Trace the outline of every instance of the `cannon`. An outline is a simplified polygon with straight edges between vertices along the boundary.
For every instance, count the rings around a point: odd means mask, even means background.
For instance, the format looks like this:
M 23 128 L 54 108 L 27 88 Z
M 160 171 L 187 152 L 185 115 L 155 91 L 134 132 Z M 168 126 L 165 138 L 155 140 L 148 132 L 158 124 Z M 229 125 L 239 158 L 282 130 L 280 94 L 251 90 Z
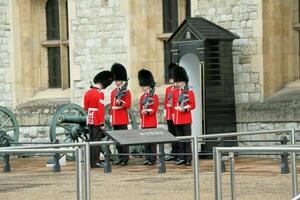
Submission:
M 88 128 L 86 124 L 86 113 L 83 108 L 76 104 L 67 104 L 62 106 L 61 106 L 51 118 L 49 134 L 50 136 L 50 141 L 53 142 L 58 139 L 61 143 L 76 142 L 81 142 L 88 141 Z M 105 129 L 111 131 L 112 127 L 110 123 L 110 114 L 109 116 L 110 109 L 110 105 L 105 105 Z M 137 129 L 138 127 L 135 116 L 131 110 L 128 110 L 128 112 L 132 129 Z
M 13 113 L 8 109 L 2 106 L 0 106 L 0 147 L 10 146 L 13 144 L 18 143 L 19 139 L 19 125 L 17 120 Z

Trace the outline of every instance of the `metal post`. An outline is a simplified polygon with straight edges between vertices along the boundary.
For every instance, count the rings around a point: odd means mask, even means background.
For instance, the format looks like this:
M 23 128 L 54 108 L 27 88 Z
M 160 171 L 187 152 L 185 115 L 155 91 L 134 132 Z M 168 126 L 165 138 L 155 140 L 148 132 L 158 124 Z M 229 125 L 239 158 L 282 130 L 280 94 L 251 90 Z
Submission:
M 283 152 L 281 155 L 281 174 L 287 174 L 289 173 L 288 158 L 288 154 L 287 152 Z M 282 136 L 281 135 L 280 140 L 281 145 L 287 145 L 288 141 L 288 138 L 286 136 Z
M 60 163 L 59 162 L 60 158 L 60 154 L 59 153 L 55 153 L 53 157 L 54 161 L 53 159 L 53 172 L 60 172 L 61 170 Z
M 293 194 L 292 192 L 293 197 L 297 196 L 298 195 L 298 191 L 297 174 L 296 158 L 296 154 L 297 153 L 293 152 L 291 154 L 291 167 L 292 185 L 293 189 L 292 190 Z M 291 144 L 294 145 L 295 143 L 295 130 L 294 127 L 291 131 L 291 135 L 290 135 L 291 140 Z
M 86 143 L 84 150 L 85 148 L 85 194 L 86 194 L 85 196 L 86 200 L 90 200 L 91 199 L 90 194 L 90 147 L 89 143 Z
M 82 169 L 82 150 L 79 148 L 78 147 L 75 151 L 76 159 L 76 171 L 77 187 L 77 200 L 83 200 L 83 186 L 82 188 L 83 183 L 81 182 L 83 182 L 82 177 L 83 174 Z
M 221 168 L 221 152 L 220 154 L 217 147 L 214 147 L 213 150 L 214 167 L 215 185 L 215 200 L 222 200 L 222 189 Z
M 235 168 L 234 153 L 232 152 L 229 153 L 230 169 L 230 174 L 231 190 L 231 200 L 235 200 L 236 199 L 235 194 Z
M 53 157 L 53 172 L 60 172 L 61 170 L 60 164 L 59 162 L 60 158 L 60 154 L 59 153 L 55 153 Z M 58 144 L 59 142 L 59 141 L 57 138 L 55 141 L 55 144 Z
M 196 136 L 194 136 L 193 140 L 192 138 L 193 148 L 193 163 L 194 181 L 194 199 L 196 200 L 200 200 L 200 192 L 199 175 L 199 167 L 198 144 L 198 137 Z
M 3 172 L 6 173 L 11 171 L 10 163 L 9 160 L 9 156 L 10 158 L 9 154 L 5 154 L 3 157 L 4 160 L 2 161 L 4 161 L 3 166 Z
M 104 167 L 104 173 L 110 173 L 112 170 L 110 160 L 110 152 L 109 145 L 105 145 L 106 152 L 105 150 L 104 153 L 105 160 Z
M 158 173 L 166 173 L 165 157 L 164 148 L 164 144 L 159 144 L 159 162 L 158 169 Z
M 222 173 L 225 173 L 226 171 L 226 162 L 225 164 L 226 160 L 225 159 L 221 159 L 221 169 Z M 222 137 L 220 137 L 218 138 L 219 144 L 218 146 L 220 147 L 224 147 L 224 138 Z

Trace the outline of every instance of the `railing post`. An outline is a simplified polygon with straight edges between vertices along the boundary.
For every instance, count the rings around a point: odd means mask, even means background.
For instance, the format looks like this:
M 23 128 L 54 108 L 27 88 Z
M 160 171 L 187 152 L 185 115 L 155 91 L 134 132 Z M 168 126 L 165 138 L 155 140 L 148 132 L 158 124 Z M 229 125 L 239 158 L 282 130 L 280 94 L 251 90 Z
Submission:
M 297 174 L 296 154 L 297 153 L 293 152 L 291 154 L 291 169 L 292 183 L 293 191 L 292 189 L 293 194 L 293 198 L 294 197 L 298 195 L 298 191 Z M 291 140 L 291 144 L 294 145 L 295 143 L 295 130 L 294 127 L 291 131 L 291 135 L 290 136 Z
M 196 200 L 200 200 L 200 192 L 199 175 L 199 167 L 198 144 L 198 136 L 195 135 L 191 141 L 193 145 L 193 152 L 192 150 L 193 155 L 192 156 L 193 160 L 193 164 L 194 182 L 194 199 Z
M 61 168 L 59 160 L 60 160 L 60 155 L 59 153 L 55 153 L 53 157 L 53 171 L 54 173 L 62 171 L 61 170 Z M 59 140 L 55 140 L 55 144 L 58 144 L 59 142 Z
M 222 173 L 225 173 L 226 171 L 226 160 L 222 159 L 221 160 L 221 169 Z M 224 138 L 220 137 L 218 138 L 219 144 L 218 146 L 220 147 L 224 147 Z
M 232 152 L 229 153 L 230 169 L 230 174 L 231 190 L 231 200 L 235 200 L 236 199 L 235 196 L 235 168 L 234 153 Z
M 10 159 L 10 158 L 9 154 L 5 154 L 3 157 L 3 172 L 6 173 L 7 173 L 11 171 L 10 162 L 9 163 Z
M 215 186 L 215 200 L 222 200 L 222 185 L 221 162 L 221 153 L 219 152 L 217 147 L 214 147 L 213 150 L 214 168 Z
M 287 174 L 289 173 L 288 158 L 288 154 L 287 152 L 283 152 L 281 155 L 281 174 Z M 286 136 L 282 136 L 281 135 L 280 140 L 281 145 L 286 145 L 288 142 L 288 138 Z
M 159 144 L 159 162 L 158 169 L 158 173 L 166 173 L 165 157 L 164 148 L 164 144 Z
M 83 182 L 82 177 L 83 179 L 82 164 L 82 150 L 79 148 L 78 147 L 75 151 L 76 159 L 76 172 L 77 188 L 77 200 L 83 200 Z
M 85 145 L 85 149 L 84 147 L 85 153 L 85 194 L 86 194 L 85 196 L 86 200 L 90 200 L 91 196 L 90 198 L 90 144 L 87 142 Z

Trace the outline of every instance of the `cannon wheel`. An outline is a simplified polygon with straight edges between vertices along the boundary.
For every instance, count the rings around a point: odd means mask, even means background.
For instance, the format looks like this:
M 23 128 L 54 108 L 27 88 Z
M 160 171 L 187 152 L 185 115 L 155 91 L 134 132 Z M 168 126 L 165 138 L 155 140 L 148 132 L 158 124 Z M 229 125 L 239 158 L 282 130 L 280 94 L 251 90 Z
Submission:
M 10 110 L 4 107 L 0 106 L 0 146 L 10 146 L 10 143 L 17 143 L 19 140 L 19 125 L 15 116 Z
M 50 141 L 53 142 L 57 139 L 62 143 L 77 142 L 72 135 L 76 132 L 79 125 L 75 124 L 61 123 L 57 120 L 62 114 L 74 116 L 82 116 L 86 115 L 86 113 L 83 108 L 76 104 L 66 104 L 60 107 L 54 114 L 51 119 L 49 133 L 50 131 Z

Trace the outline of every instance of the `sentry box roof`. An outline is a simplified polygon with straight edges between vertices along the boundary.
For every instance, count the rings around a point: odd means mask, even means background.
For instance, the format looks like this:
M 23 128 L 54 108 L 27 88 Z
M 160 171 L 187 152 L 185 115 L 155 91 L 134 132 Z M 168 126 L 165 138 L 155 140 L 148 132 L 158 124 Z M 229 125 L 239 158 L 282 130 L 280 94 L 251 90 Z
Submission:
M 192 18 L 186 18 L 177 29 L 171 36 L 168 41 L 173 42 L 189 40 L 230 40 L 239 39 L 239 36 L 213 23 L 204 18 L 200 17 L 194 17 Z

